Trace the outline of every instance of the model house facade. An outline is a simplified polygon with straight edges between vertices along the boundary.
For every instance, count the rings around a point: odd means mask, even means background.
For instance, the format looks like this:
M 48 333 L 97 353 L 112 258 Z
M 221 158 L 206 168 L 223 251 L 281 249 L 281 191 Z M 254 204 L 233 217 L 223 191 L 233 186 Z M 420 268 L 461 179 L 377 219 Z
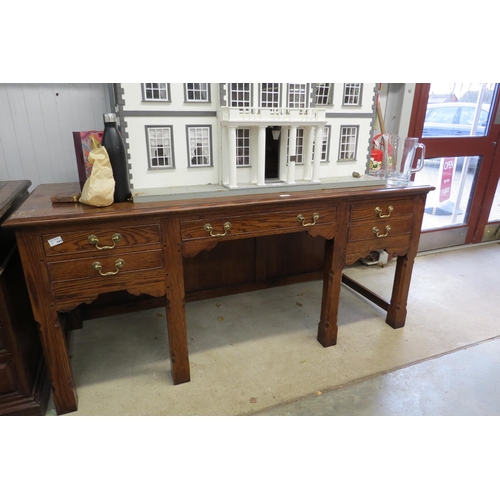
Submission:
M 188 186 L 219 185 L 229 189 L 267 186 L 275 184 L 295 185 L 324 183 L 339 177 L 351 176 L 354 170 L 364 175 L 368 164 L 374 117 L 375 83 L 142 83 L 130 84 L 115 84 L 116 110 L 120 124 L 120 128 L 128 150 L 131 185 L 136 189 Z

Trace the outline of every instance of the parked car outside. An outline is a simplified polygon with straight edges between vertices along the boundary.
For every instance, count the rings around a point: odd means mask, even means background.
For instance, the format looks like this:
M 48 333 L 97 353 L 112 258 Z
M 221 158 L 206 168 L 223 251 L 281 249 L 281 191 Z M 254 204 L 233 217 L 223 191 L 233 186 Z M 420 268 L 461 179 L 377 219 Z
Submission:
M 427 107 L 422 137 L 445 137 L 470 136 L 476 107 L 476 103 L 458 102 L 430 104 Z M 480 114 L 477 128 L 475 136 L 484 136 L 488 120 L 489 110 L 489 105 L 483 105 Z

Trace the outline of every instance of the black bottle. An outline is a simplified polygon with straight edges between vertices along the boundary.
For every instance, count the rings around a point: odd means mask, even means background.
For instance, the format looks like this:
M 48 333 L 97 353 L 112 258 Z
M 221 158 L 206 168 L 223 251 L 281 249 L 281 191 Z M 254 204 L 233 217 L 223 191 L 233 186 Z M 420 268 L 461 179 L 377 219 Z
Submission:
M 113 172 L 113 176 L 115 181 L 114 202 L 122 202 L 131 198 L 131 193 L 129 183 L 129 176 L 125 146 L 123 140 L 117 128 L 116 117 L 115 113 L 105 113 L 103 117 L 104 119 L 104 129 L 102 139 L 102 145 L 106 148 L 110 161 Z

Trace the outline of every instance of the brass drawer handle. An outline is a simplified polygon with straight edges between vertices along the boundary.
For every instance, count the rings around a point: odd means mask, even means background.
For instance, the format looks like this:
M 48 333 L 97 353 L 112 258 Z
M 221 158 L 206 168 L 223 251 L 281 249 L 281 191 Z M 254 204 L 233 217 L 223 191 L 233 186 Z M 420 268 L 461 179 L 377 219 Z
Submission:
M 380 231 L 375 225 L 372 230 L 378 239 L 379 238 L 387 237 L 391 229 L 391 226 L 387 224 L 385 228 L 386 232 L 385 234 L 380 234 L 379 235 Z
M 222 233 L 214 234 L 212 225 L 208 223 L 204 225 L 204 230 L 209 233 L 211 237 L 221 237 L 227 235 L 232 226 L 230 222 L 225 222 L 223 225 L 224 233 Z
M 380 207 L 376 207 L 375 210 L 376 215 L 378 215 L 378 217 L 382 219 L 385 218 L 389 218 L 394 209 L 393 206 L 389 206 L 388 209 L 388 214 L 386 215 L 382 215 L 382 210 Z
M 303 224 L 301 225 L 305 227 L 308 226 L 314 226 L 316 222 L 319 218 L 320 217 L 318 213 L 314 213 L 313 216 L 313 222 L 309 223 L 305 223 L 305 217 L 301 214 L 300 213 L 297 217 L 297 220 Z
M 106 245 L 102 246 L 98 245 L 99 241 L 97 237 L 94 235 L 90 235 L 88 238 L 89 243 L 95 245 L 95 247 L 99 250 L 106 250 L 114 248 L 116 244 L 116 242 L 120 241 L 122 237 L 120 233 L 114 233 L 111 239 L 113 241 L 113 245 L 111 246 Z
M 122 259 L 117 259 L 115 263 L 115 267 L 116 271 L 114 271 L 103 273 L 102 270 L 102 264 L 99 262 L 94 262 L 92 265 L 93 269 L 99 271 L 100 276 L 108 276 L 117 274 L 119 272 L 120 268 L 124 267 L 125 263 L 126 262 Z

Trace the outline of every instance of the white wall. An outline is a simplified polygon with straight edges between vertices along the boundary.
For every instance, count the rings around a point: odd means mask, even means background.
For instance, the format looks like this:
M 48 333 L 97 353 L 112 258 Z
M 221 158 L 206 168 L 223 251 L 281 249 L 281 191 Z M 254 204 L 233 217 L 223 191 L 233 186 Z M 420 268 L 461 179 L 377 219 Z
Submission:
M 416 83 L 383 83 L 380 93 L 380 101 L 386 132 L 395 134 L 405 138 L 408 136 L 408 132 L 412 108 Z M 377 129 L 374 131 L 374 135 L 380 133 L 380 127 L 377 120 Z
M 221 159 L 220 161 L 219 128 L 216 112 L 219 108 L 219 99 L 218 84 L 210 84 L 211 100 L 207 103 L 198 103 L 184 102 L 184 83 L 169 83 L 170 102 L 142 101 L 141 83 L 121 83 L 124 103 L 123 108 L 124 119 L 126 126 L 127 140 L 131 167 L 131 184 L 133 188 L 145 189 L 149 188 L 194 185 L 219 184 Z M 148 169 L 148 156 L 145 126 L 166 126 L 172 126 L 172 139 L 175 161 L 175 168 L 155 169 Z M 188 148 L 186 136 L 186 125 L 206 125 L 211 126 L 212 140 L 212 167 L 189 167 Z M 213 112 L 214 116 L 199 117 L 195 116 L 181 116 L 174 114 L 179 111 L 193 113 Z M 157 112 L 168 113 L 164 116 L 148 116 L 149 112 Z M 125 113 L 137 111 L 146 116 L 132 116 Z
M 220 161 L 217 135 L 218 131 L 217 117 L 192 118 L 186 117 L 135 117 L 126 116 L 130 160 L 132 175 L 132 184 L 134 188 L 148 188 L 205 184 L 219 184 L 219 169 Z M 168 125 L 172 126 L 175 161 L 175 169 L 148 169 L 148 156 L 145 127 L 146 125 L 153 126 L 163 126 Z M 188 148 L 186 136 L 186 125 L 212 125 L 212 167 L 188 167 L 189 162 L 188 155 Z
M 0 83 L 0 181 L 29 179 L 32 183 L 31 190 L 39 184 L 78 181 L 78 173 L 72 131 L 103 130 L 103 113 L 115 111 L 110 102 L 109 84 L 101 83 L 48 83 L 44 84 Z

